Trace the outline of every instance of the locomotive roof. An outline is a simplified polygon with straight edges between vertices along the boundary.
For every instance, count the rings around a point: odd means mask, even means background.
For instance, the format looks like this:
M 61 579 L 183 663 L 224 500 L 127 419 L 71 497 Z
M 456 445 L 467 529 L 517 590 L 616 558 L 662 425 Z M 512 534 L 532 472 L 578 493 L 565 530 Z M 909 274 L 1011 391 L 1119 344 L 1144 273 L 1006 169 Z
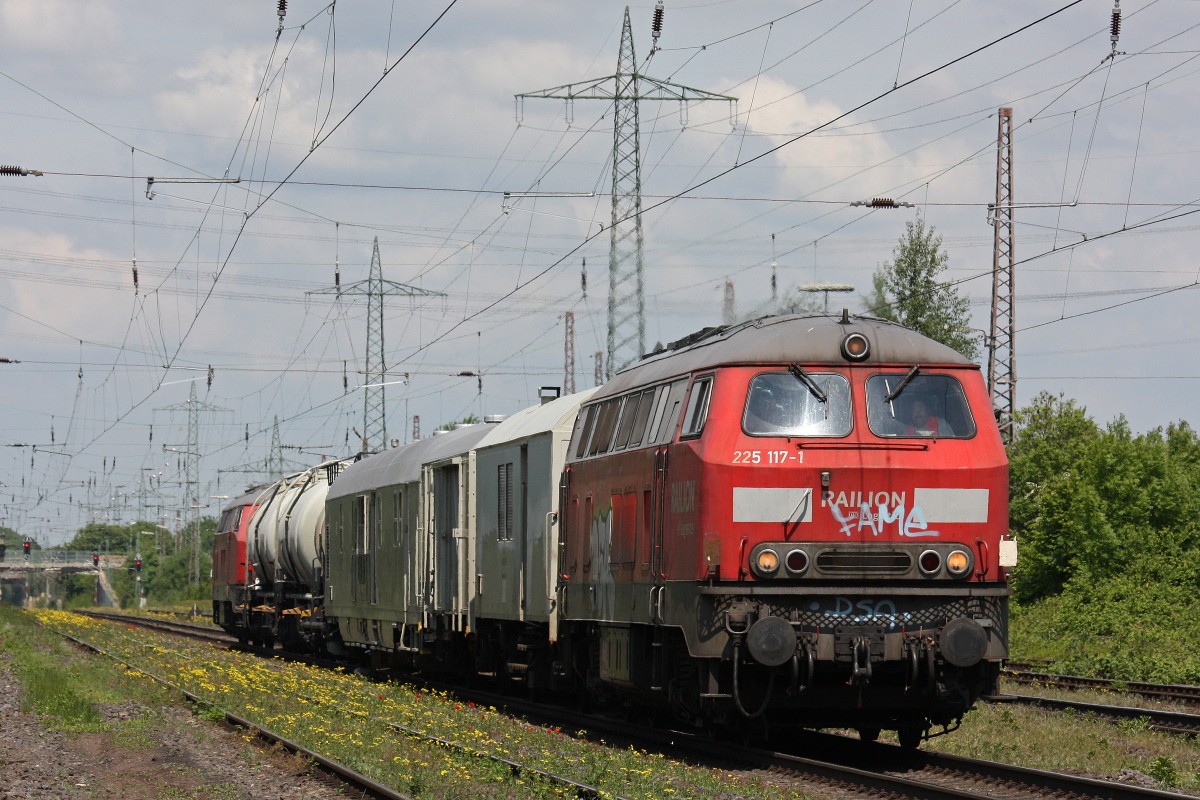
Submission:
M 681 375 L 717 366 L 762 364 L 813 363 L 848 364 L 839 349 L 846 335 L 855 332 L 865 335 L 870 342 L 870 355 L 858 364 L 876 365 L 935 365 L 979 368 L 973 362 L 953 349 L 897 323 L 869 316 L 851 315 L 822 314 L 769 316 L 735 325 L 704 329 L 648 355 L 619 373 L 603 387 L 597 396 L 607 396 Z
M 474 424 L 423 439 L 370 456 L 350 465 L 333 483 L 326 498 L 330 500 L 371 489 L 416 481 L 420 477 L 421 465 L 442 460 L 469 451 L 481 439 L 495 429 L 494 425 Z
M 247 492 L 231 499 L 223 506 L 222 512 L 229 510 L 233 508 L 255 504 L 264 489 L 268 488 L 272 484 L 261 484 L 249 488 Z
M 579 406 L 598 390 L 594 388 L 555 399 L 550 402 L 527 408 L 517 412 L 491 429 L 487 436 L 476 445 L 477 449 L 503 444 L 550 430 L 562 428 L 568 431 L 572 428 Z

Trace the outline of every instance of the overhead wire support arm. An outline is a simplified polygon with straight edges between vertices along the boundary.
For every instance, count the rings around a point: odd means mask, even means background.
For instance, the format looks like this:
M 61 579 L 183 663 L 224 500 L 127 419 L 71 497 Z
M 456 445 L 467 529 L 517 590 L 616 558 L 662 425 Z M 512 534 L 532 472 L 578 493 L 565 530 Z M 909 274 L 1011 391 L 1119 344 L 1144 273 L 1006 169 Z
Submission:
M 241 178 L 174 178 L 170 177 L 164 178 L 160 177 L 148 176 L 146 179 L 146 191 L 145 195 L 147 199 L 152 200 L 156 195 L 152 188 L 157 184 L 241 184 Z

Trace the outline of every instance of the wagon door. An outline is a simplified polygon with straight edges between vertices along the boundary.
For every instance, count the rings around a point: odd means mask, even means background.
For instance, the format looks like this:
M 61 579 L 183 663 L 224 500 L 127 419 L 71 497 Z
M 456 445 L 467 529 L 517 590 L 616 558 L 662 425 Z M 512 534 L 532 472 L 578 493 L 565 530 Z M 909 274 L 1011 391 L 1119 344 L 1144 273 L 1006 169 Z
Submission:
M 457 463 L 432 469 L 433 484 L 432 488 L 434 556 L 433 562 L 434 582 L 434 610 L 444 612 L 453 610 L 458 584 L 459 563 L 457 541 L 460 529 L 460 507 L 459 476 L 460 468 Z

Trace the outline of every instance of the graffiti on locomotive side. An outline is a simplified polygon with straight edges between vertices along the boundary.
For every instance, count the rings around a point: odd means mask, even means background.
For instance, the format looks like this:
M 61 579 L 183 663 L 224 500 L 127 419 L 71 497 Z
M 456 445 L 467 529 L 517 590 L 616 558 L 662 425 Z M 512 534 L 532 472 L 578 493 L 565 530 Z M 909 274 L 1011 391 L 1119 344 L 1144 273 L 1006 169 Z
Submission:
M 615 582 L 611 565 L 613 513 L 611 498 L 607 504 L 598 505 L 592 515 L 590 523 L 590 538 L 588 560 L 591 572 L 592 606 L 594 612 L 603 615 L 610 615 L 615 607 Z
M 669 487 L 671 513 L 676 514 L 688 513 L 695 510 L 695 498 L 696 484 L 695 479 L 671 483 Z
M 898 495 L 899 503 L 878 502 L 873 505 L 864 499 L 859 503 L 857 509 L 849 508 L 845 509 L 836 501 L 827 504 L 840 529 L 848 538 L 865 529 L 876 537 L 893 529 L 897 536 L 912 538 L 939 537 L 941 531 L 930 529 L 922 508 L 914 503 L 907 513 L 903 493 Z M 875 495 L 887 497 L 887 493 L 881 493 Z

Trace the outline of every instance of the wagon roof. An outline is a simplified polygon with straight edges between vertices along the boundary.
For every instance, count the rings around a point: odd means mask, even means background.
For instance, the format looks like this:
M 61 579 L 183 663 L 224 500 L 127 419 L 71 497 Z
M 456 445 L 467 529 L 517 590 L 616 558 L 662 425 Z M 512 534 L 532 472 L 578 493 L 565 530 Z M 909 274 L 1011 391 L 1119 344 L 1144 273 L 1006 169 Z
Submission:
M 515 413 L 491 429 L 488 435 L 475 446 L 480 449 L 522 439 L 543 432 L 556 429 L 571 430 L 579 406 L 597 391 L 593 388 L 562 397 L 541 405 L 529 407 Z
M 329 500 L 375 488 L 412 482 L 419 478 L 422 465 L 443 460 L 469 451 L 482 438 L 494 429 L 493 425 L 477 424 L 458 428 L 454 430 L 423 439 L 370 456 L 349 466 L 333 483 L 327 496 Z
M 974 363 L 953 349 L 899 324 L 870 316 L 817 314 L 770 316 L 734 325 L 705 329 L 659 349 L 619 373 L 598 395 L 606 396 L 699 370 L 728 365 L 799 363 L 846 363 L 839 352 L 844 336 L 854 332 L 863 333 L 871 343 L 870 355 L 860 363 L 871 365 L 927 365 L 977 367 Z

